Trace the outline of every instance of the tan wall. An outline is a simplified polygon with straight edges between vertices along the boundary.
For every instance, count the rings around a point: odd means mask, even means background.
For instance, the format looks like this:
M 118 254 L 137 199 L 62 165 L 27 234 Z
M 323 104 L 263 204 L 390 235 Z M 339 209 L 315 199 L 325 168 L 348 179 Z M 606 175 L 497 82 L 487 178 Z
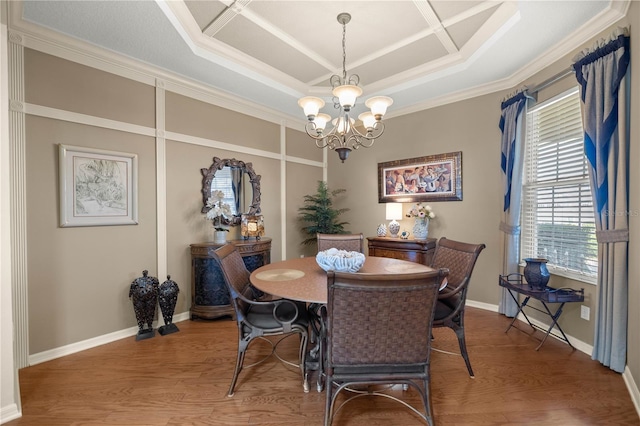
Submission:
M 261 176 L 262 208 L 267 236 L 272 238 L 272 261 L 282 259 L 282 211 L 283 200 L 280 152 L 282 126 L 228 110 L 172 92 L 165 92 L 165 133 L 178 135 L 180 140 L 167 140 L 165 151 L 166 165 L 163 170 L 156 170 L 156 137 L 28 115 L 26 121 L 28 268 L 29 351 L 32 355 L 137 326 L 132 304 L 128 297 L 130 283 L 145 270 L 163 282 L 167 276 L 158 276 L 159 263 L 165 263 L 166 271 L 181 289 L 175 311 L 176 315 L 188 313 L 191 303 L 191 267 L 189 244 L 210 240 L 211 225 L 202 215 L 202 177 L 200 169 L 209 167 L 214 156 L 251 162 L 256 173 Z M 145 126 L 148 134 L 155 134 L 156 88 L 25 48 L 25 96 L 29 104 L 54 108 L 63 116 L 74 113 L 114 120 L 124 125 Z M 58 147 L 61 143 L 137 154 L 139 165 L 138 199 L 139 225 L 59 228 Z M 285 209 L 296 210 L 303 194 L 312 192 L 322 175 L 322 166 L 285 162 L 293 178 L 283 186 L 290 192 Z M 290 146 L 296 157 L 315 162 L 321 161 L 322 151 L 303 145 L 301 132 L 289 131 Z M 167 229 L 157 229 L 158 202 L 165 202 Z M 157 197 L 157 180 L 166 174 L 166 192 Z M 298 257 L 299 249 L 295 235 L 288 244 L 287 251 Z M 158 239 L 166 235 L 166 253 L 159 253 Z M 287 232 L 295 234 L 294 222 L 286 221 Z M 239 230 L 233 227 L 229 238 L 239 238 Z M 216 148 L 237 146 L 239 151 Z M 256 150 L 257 154 L 244 154 L 245 150 Z
M 53 120 L 27 116 L 26 122 L 27 134 L 26 158 L 27 170 L 27 232 L 29 323 L 29 346 L 32 354 L 135 326 L 135 317 L 128 295 L 130 283 L 146 269 L 153 274 L 156 270 L 156 234 L 155 147 L 153 138 Z M 62 143 L 138 154 L 139 186 L 139 225 L 59 228 L 58 145 Z
M 33 50 L 26 49 L 24 63 L 25 75 L 25 98 L 26 102 L 77 113 L 146 126 L 153 127 L 155 122 L 155 111 L 153 107 L 155 100 L 155 88 L 109 73 L 85 66 Z
M 429 237 L 443 237 L 488 245 L 477 262 L 469 293 L 470 299 L 496 305 L 498 301 L 497 284 L 499 261 L 499 209 L 501 196 L 496 185 L 500 184 L 499 165 L 500 134 L 497 125 L 499 117 L 499 95 L 490 95 L 387 120 L 385 135 L 371 148 L 353 152 L 344 164 L 340 163 L 335 152 L 329 155 L 329 187 L 347 189 L 347 199 L 344 204 L 351 209 L 345 216 L 352 232 L 361 232 L 368 236 L 375 236 L 378 223 L 385 223 L 385 203 L 378 203 L 378 163 L 452 152 L 462 151 L 463 201 L 429 202 L 437 216 L 430 224 Z M 411 219 L 405 218 L 400 221 L 401 229 L 411 230 L 414 223 Z M 405 215 L 413 204 L 404 202 Z

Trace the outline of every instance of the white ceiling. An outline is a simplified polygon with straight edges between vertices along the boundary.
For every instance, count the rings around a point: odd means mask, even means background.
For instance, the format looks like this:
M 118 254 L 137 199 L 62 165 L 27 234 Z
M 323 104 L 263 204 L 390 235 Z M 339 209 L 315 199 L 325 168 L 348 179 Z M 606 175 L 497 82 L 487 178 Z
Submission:
M 48 37 L 61 33 L 60 40 L 78 39 L 144 62 L 273 110 L 289 119 L 304 120 L 297 98 L 310 94 L 330 99 L 329 77 L 333 74 L 342 74 L 342 27 L 336 18 L 339 13 L 348 12 L 353 16 L 346 28 L 346 66 L 348 74 L 358 73 L 365 98 L 374 95 L 387 95 L 395 99 L 388 116 L 402 114 L 463 98 L 512 87 L 578 47 L 623 17 L 628 7 L 628 1 L 571 0 L 473 1 L 451 0 L 315 0 L 225 0 L 49 1 L 10 2 L 13 11 L 10 27 L 30 33 L 45 31 Z

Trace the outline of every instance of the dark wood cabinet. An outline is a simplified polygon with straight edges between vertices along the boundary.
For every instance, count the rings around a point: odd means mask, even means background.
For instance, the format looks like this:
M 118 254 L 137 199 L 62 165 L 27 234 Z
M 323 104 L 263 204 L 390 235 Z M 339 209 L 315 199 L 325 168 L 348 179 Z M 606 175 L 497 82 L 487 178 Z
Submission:
M 423 240 L 405 239 L 385 237 L 368 237 L 368 252 L 369 256 L 385 257 L 406 260 L 430 266 L 436 246 L 436 238 L 430 238 Z
M 223 278 L 222 273 L 213 259 L 212 252 L 223 245 L 215 243 L 198 243 L 190 245 L 192 265 L 192 273 L 191 286 L 192 302 L 190 310 L 190 319 L 213 319 L 225 316 L 236 317 L 233 308 L 230 304 L 230 297 Z M 263 265 L 270 263 L 271 238 L 263 238 L 259 240 L 233 240 L 227 242 L 236 246 L 248 270 L 252 271 Z

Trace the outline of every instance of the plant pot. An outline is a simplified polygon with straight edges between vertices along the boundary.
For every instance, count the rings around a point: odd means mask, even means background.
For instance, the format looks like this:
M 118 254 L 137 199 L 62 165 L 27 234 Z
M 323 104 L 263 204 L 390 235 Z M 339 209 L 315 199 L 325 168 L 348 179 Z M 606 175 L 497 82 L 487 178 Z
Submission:
M 412 232 L 415 239 L 422 240 L 426 240 L 428 235 L 429 218 L 416 218 L 415 221 Z
M 524 278 L 531 287 L 542 290 L 545 289 L 550 277 L 550 274 L 546 266 L 548 260 L 543 258 L 525 258 L 526 265 L 524 269 Z
M 227 239 L 227 231 L 215 231 L 214 234 L 214 243 L 221 244 L 225 244 Z

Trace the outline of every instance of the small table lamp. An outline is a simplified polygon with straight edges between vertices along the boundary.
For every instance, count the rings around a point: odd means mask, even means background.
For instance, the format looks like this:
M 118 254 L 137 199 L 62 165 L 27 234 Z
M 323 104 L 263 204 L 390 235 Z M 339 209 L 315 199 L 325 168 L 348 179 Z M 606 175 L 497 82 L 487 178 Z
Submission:
M 388 226 L 388 229 L 391 234 L 390 236 L 393 238 L 398 238 L 398 233 L 400 229 L 400 225 L 397 221 L 398 219 L 402 219 L 403 212 L 401 203 L 386 203 L 386 219 L 391 221 Z

